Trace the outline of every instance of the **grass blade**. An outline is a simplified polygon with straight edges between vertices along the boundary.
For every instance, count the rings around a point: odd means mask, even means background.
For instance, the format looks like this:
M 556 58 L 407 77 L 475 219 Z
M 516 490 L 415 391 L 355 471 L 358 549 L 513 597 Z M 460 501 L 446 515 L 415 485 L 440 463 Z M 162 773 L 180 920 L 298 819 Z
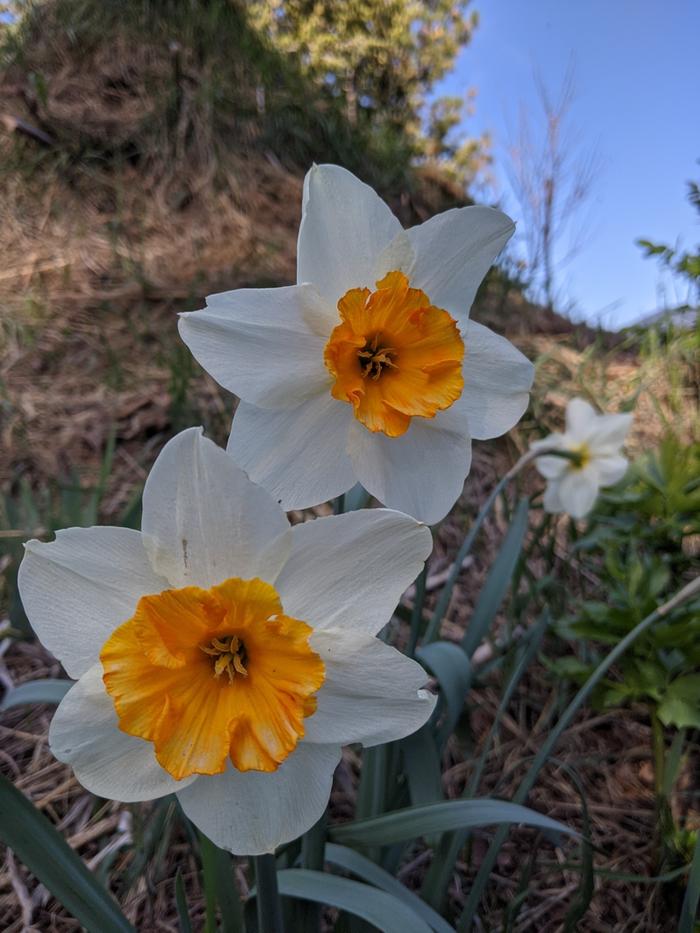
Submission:
M 4 777 L 0 774 L 0 837 L 25 865 L 86 929 L 99 933 L 134 933 L 133 928 L 109 893 L 98 882 L 82 861 L 48 820 L 32 804 L 29 800 Z
M 361 878 L 375 887 L 383 890 L 401 900 L 417 914 L 437 933 L 454 933 L 453 928 L 429 906 L 391 874 L 353 849 L 329 843 L 326 847 L 325 860 Z
M 324 860 L 328 819 L 327 811 L 325 811 L 320 818 L 303 836 L 301 842 L 301 867 L 309 870 L 322 871 L 324 866 Z M 319 930 L 321 918 L 321 909 L 319 905 L 303 901 L 296 906 L 297 910 L 295 919 L 300 929 Z
M 404 933 L 431 933 L 431 928 L 425 920 L 403 901 L 387 892 L 363 883 L 325 873 L 299 869 L 289 869 L 278 872 L 278 887 L 281 895 L 309 900 L 335 907 L 368 921 L 380 930 L 400 930 Z
M 449 576 L 439 596 L 425 636 L 425 644 L 436 640 L 439 634 L 440 627 L 449 607 L 453 589 L 466 557 L 470 552 L 476 538 L 497 497 L 510 481 L 541 452 L 530 450 L 521 457 L 516 463 L 501 479 L 493 489 L 484 503 L 469 531 L 464 539 L 456 557 Z
M 488 632 L 509 588 L 521 551 L 528 524 L 529 499 L 525 497 L 520 500 L 502 545 L 495 559 L 479 596 L 478 601 L 462 642 L 462 648 L 470 658 Z
M 335 841 L 357 845 L 387 845 L 414 839 L 435 833 L 499 824 L 521 823 L 556 833 L 579 835 L 561 823 L 518 804 L 485 798 L 469 800 L 451 800 L 394 811 L 371 819 L 361 820 L 332 827 L 329 834 Z
M 176 904 L 178 915 L 180 933 L 192 933 L 192 929 L 189 916 L 189 912 L 181 872 L 178 867 L 175 879 L 175 892 Z
M 22 704 L 31 704 L 44 703 L 56 705 L 61 701 L 74 682 L 69 680 L 48 678 L 46 679 L 26 682 L 8 691 L 0 704 L 0 711 L 4 711 Z
M 231 856 L 212 842 L 200 831 L 199 837 L 205 895 L 207 908 L 207 930 L 216 931 L 216 905 L 218 904 L 224 933 L 241 933 L 243 929 L 243 907 L 236 887 Z
M 699 833 L 695 847 L 683 903 L 679 920 L 678 933 L 693 933 L 697 928 L 695 922 L 700 901 L 700 835 Z
M 443 800 L 440 760 L 429 722 L 422 727 L 401 741 L 400 745 L 404 761 L 406 776 L 408 780 L 411 803 L 416 806 Z
M 415 653 L 417 644 L 419 639 L 423 621 L 423 611 L 425 602 L 428 565 L 426 561 L 415 582 L 414 604 L 411 611 L 410 624 L 410 634 L 408 646 L 406 652 L 409 657 L 413 657 Z

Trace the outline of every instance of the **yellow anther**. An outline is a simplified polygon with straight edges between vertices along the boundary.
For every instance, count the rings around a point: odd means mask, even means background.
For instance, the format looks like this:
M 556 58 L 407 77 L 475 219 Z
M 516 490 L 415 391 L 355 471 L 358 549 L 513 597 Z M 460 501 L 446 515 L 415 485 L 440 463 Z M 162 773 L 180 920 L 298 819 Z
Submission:
M 229 681 L 233 682 L 236 673 L 247 678 L 248 674 L 245 665 L 246 654 L 245 648 L 238 636 L 232 635 L 213 638 L 208 645 L 201 645 L 200 649 L 209 656 L 215 658 L 214 667 L 214 676 L 218 678 L 224 671 L 228 674 Z
M 360 362 L 361 375 L 364 377 L 370 376 L 374 381 L 378 380 L 382 373 L 382 367 L 386 366 L 393 369 L 398 369 L 392 358 L 397 351 L 394 347 L 379 347 L 379 335 L 375 334 L 365 345 L 363 349 L 357 351 L 357 355 Z

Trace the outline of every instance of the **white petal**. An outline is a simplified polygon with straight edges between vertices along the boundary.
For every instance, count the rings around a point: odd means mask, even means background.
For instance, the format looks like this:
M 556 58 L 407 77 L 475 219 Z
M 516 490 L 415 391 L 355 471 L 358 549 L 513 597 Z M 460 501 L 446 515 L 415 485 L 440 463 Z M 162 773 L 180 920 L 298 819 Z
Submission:
M 400 739 L 413 733 L 427 721 L 434 709 L 437 697 L 423 688 L 429 678 L 421 665 L 374 637 L 347 633 L 339 630 L 314 631 L 309 642 L 318 653 L 326 666 L 326 680 L 317 695 L 318 705 L 316 712 L 305 720 L 305 741 L 343 745 L 358 742 L 370 746 Z
M 566 410 L 566 432 L 571 435 L 573 439 L 580 441 L 588 439 L 598 416 L 594 408 L 587 402 L 580 398 L 573 398 L 568 402 Z
M 492 264 L 515 229 L 513 221 L 500 211 L 482 205 L 449 210 L 433 217 L 424 223 L 405 231 L 415 252 L 415 259 L 409 269 L 402 269 L 409 277 L 411 286 L 425 291 L 433 305 L 446 309 L 460 322 L 466 321 L 478 287 Z
M 350 288 L 361 287 L 375 288 L 375 272 L 378 258 L 382 250 L 401 229 L 400 223 L 377 194 L 348 171 L 335 165 L 320 165 L 312 168 L 306 176 L 302 222 L 299 231 L 297 259 L 297 283 L 312 282 L 335 310 L 340 297 Z
M 336 746 L 301 743 L 275 772 L 265 773 L 256 771 L 240 772 L 230 766 L 224 774 L 200 777 L 194 785 L 177 794 L 185 813 L 205 835 L 218 846 L 239 855 L 255 855 L 273 852 L 279 846 L 300 836 L 316 822 L 325 810 L 330 795 L 333 773 L 340 759 L 340 748 Z
M 471 443 L 466 418 L 461 416 L 456 402 L 451 409 L 437 414 L 433 419 L 413 418 L 408 431 L 398 438 L 391 438 L 379 433 L 373 433 L 353 419 L 348 440 L 348 448 L 357 478 L 370 493 L 388 507 L 400 510 L 427 524 L 434 524 L 444 517 L 462 493 L 471 462 Z
M 145 801 L 163 796 L 184 788 L 195 780 L 195 776 L 177 782 L 156 762 L 153 743 L 126 734 L 119 729 L 113 702 L 105 690 L 102 680 L 102 668 L 99 663 L 92 666 L 69 691 L 61 702 L 52 720 L 49 732 L 50 749 L 56 758 L 71 765 L 79 782 L 90 791 L 99 796 L 123 802 Z
M 633 414 L 605 414 L 597 417 L 595 424 L 590 431 L 590 446 L 593 451 L 610 455 L 616 454 L 623 445 L 632 424 Z
M 560 478 L 570 467 L 571 461 L 563 457 L 553 456 L 543 454 L 534 459 L 535 467 L 542 476 L 548 479 Z M 539 450 L 566 449 L 567 444 L 564 435 L 557 432 L 542 439 L 530 443 L 530 450 Z
M 404 514 L 382 509 L 372 509 L 315 519 L 292 527 L 292 554 L 274 583 L 280 595 L 285 613 L 305 621 L 316 628 L 334 628 L 374 635 L 388 622 L 402 594 L 419 573 L 432 548 L 432 537 L 429 530 Z
M 466 324 L 465 337 L 466 352 L 463 369 L 465 383 L 463 395 L 467 408 L 471 436 L 476 439 L 488 439 L 502 435 L 518 422 L 527 408 L 529 400 L 529 392 L 534 376 L 534 368 L 531 362 L 509 341 L 480 324 L 470 321 Z
M 207 309 L 180 315 L 179 334 L 200 364 L 223 387 L 249 402 L 262 407 L 281 408 L 296 405 L 330 385 L 331 377 L 323 362 L 324 347 L 333 324 L 330 320 L 326 335 L 317 335 L 309 324 L 323 312 L 325 305 L 313 285 L 231 291 L 209 298 Z
M 549 513 L 559 513 L 565 510 L 560 498 L 559 491 L 560 480 L 554 479 L 547 483 L 543 499 L 543 506 L 545 511 Z
M 19 573 L 18 582 L 22 602 L 32 627 L 41 641 L 63 664 L 70 677 L 79 678 L 98 660 L 101 648 L 114 629 L 131 617 L 141 596 L 167 589 L 168 581 L 152 570 L 140 533 L 131 529 L 107 527 L 68 528 L 57 532 L 55 542 L 28 541 Z
M 599 481 L 601 486 L 612 486 L 621 480 L 627 471 L 628 461 L 624 456 L 618 455 L 606 455 L 608 456 L 596 457 L 595 463 L 599 476 Z
M 252 480 L 265 488 L 287 510 L 310 507 L 329 500 L 347 491 L 356 481 L 351 463 L 346 451 L 346 438 L 352 415 L 352 406 L 336 400 L 325 392 L 294 409 L 275 412 L 240 403 L 236 412 L 228 445 L 228 452 L 248 473 Z
M 196 585 L 208 588 L 230 577 L 250 578 L 255 576 L 273 582 L 289 553 L 290 535 L 287 517 L 266 491 L 255 485 L 224 451 L 203 436 L 201 428 L 191 428 L 179 434 L 166 444 L 155 463 L 146 483 L 143 496 L 143 536 L 153 565 L 175 586 Z
M 572 518 L 579 519 L 587 515 L 594 506 L 599 487 L 599 476 L 594 463 L 582 469 L 570 470 L 562 479 L 559 484 L 558 491 L 563 510 L 567 512 Z

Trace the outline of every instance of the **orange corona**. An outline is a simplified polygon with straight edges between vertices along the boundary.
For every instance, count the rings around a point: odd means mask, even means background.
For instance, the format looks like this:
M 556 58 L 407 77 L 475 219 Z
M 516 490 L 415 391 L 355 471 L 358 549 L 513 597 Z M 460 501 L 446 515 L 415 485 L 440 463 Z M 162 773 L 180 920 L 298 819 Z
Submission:
M 308 643 L 312 629 L 304 622 L 284 615 L 278 594 L 272 585 L 259 579 L 232 578 L 208 589 L 190 586 L 140 598 L 134 616 L 114 631 L 103 647 L 100 657 L 105 686 L 114 703 L 121 731 L 153 742 L 158 763 L 177 780 L 196 774 L 215 774 L 224 771 L 229 759 L 238 770 L 275 771 L 304 736 L 304 719 L 316 710 L 316 693 L 326 678 L 324 664 Z
M 371 431 L 394 437 L 402 435 L 408 430 L 412 417 L 433 418 L 438 411 L 447 409 L 460 397 L 464 384 L 462 369 L 465 348 L 456 323 L 447 311 L 433 306 L 424 291 L 409 287 L 409 279 L 401 271 L 392 271 L 377 282 L 375 291 L 365 288 L 350 289 L 338 302 L 341 323 L 335 327 L 325 348 L 324 361 L 334 380 L 331 391 L 334 398 L 352 404 L 356 418 Z

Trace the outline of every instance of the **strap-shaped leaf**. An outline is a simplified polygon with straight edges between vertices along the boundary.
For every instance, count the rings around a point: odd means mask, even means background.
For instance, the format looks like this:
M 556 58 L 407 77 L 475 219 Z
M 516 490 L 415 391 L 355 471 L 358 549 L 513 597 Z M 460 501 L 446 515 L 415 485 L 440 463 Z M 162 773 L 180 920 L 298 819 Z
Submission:
M 73 684 L 73 681 L 62 679 L 48 679 L 28 681 L 8 691 L 0 704 L 0 712 L 19 705 L 43 703 L 58 705 Z
M 401 900 L 417 914 L 437 933 L 454 933 L 454 929 L 435 911 L 416 894 L 406 887 L 391 874 L 363 855 L 347 847 L 329 843 L 325 850 L 325 858 L 327 862 L 340 867 Z
M 98 882 L 82 861 L 53 826 L 32 804 L 27 798 L 4 777 L 0 775 L 0 838 L 45 886 L 90 933 L 133 933 L 133 928 L 110 895 Z
M 180 933 L 192 933 L 192 928 L 189 916 L 189 912 L 184 885 L 182 878 L 181 870 L 178 868 L 175 879 L 175 893 Z
M 216 905 L 218 905 L 221 915 L 223 926 L 227 933 L 238 933 L 244 929 L 243 906 L 237 890 L 234 875 L 234 863 L 229 853 L 219 848 L 204 834 L 199 831 L 200 854 L 202 867 L 208 923 L 212 929 L 216 929 Z
M 281 895 L 322 903 L 348 912 L 365 920 L 381 930 L 399 930 L 403 933 L 431 933 L 431 926 L 401 900 L 389 893 L 366 884 L 326 873 L 301 869 L 289 869 L 278 872 L 278 887 Z
M 528 522 L 529 499 L 525 497 L 520 500 L 502 545 L 496 557 L 481 591 L 473 614 L 462 642 L 462 648 L 470 658 L 488 632 L 510 585 L 521 550 Z
M 680 917 L 678 929 L 679 933 L 691 933 L 698 928 L 695 927 L 700 900 L 700 836 L 696 843 Z
M 357 821 L 332 827 L 329 834 L 334 841 L 354 845 L 387 845 L 437 833 L 490 825 L 515 823 L 528 825 L 547 831 L 578 836 L 577 832 L 557 821 L 521 805 L 493 799 L 452 800 L 394 811 L 375 818 Z
M 468 657 L 460 646 L 446 641 L 437 641 L 419 648 L 416 653 L 416 657 L 437 678 L 446 706 L 446 720 L 442 732 L 448 736 L 454 729 L 463 709 L 466 695 L 470 687 L 472 676 L 472 668 Z
M 411 735 L 401 740 L 400 745 L 404 761 L 405 770 L 408 781 L 411 804 L 418 805 L 432 803 L 444 799 L 440 762 L 440 758 L 430 724 L 426 724 Z

